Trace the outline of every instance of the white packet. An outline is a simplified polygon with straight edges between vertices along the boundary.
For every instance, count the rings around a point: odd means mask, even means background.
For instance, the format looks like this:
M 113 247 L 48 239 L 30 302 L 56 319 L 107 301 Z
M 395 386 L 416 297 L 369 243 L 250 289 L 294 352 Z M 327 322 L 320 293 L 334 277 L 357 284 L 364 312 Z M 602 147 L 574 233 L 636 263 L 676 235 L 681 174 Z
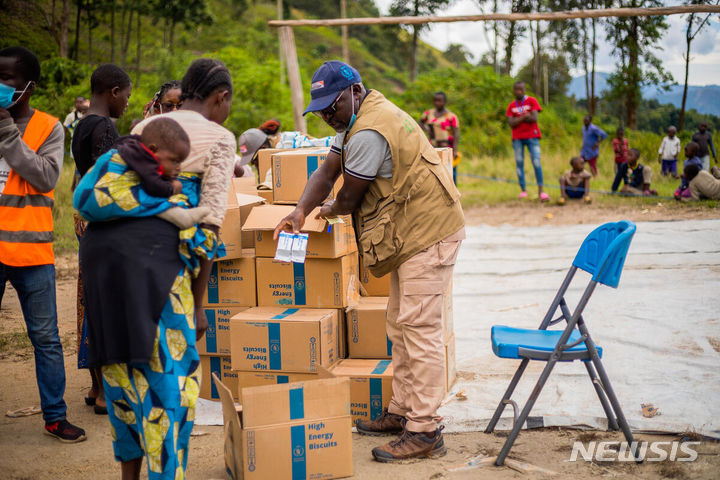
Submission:
M 280 232 L 278 238 L 276 253 L 274 259 L 278 261 L 285 262 L 292 262 L 292 252 L 294 239 L 295 235 L 287 232 Z
M 293 263 L 305 263 L 308 239 L 309 235 L 306 233 L 295 234 L 292 246 L 292 253 L 291 258 Z

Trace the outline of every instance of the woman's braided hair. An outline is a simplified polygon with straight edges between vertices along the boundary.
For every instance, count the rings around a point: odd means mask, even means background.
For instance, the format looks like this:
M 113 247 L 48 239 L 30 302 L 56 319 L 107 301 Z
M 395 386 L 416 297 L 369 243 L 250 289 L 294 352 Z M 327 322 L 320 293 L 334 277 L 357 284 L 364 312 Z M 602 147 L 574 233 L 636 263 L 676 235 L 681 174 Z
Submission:
M 153 105 L 160 102 L 165 94 L 169 91 L 175 89 L 181 89 L 181 82 L 176 80 L 172 80 L 165 83 L 161 85 L 160 89 L 156 92 L 153 98 Z
M 195 61 L 190 65 L 183 78 L 181 84 L 181 100 L 192 99 L 204 100 L 213 92 L 219 88 L 227 88 L 232 94 L 232 80 L 229 71 L 222 61 L 206 58 L 202 58 Z

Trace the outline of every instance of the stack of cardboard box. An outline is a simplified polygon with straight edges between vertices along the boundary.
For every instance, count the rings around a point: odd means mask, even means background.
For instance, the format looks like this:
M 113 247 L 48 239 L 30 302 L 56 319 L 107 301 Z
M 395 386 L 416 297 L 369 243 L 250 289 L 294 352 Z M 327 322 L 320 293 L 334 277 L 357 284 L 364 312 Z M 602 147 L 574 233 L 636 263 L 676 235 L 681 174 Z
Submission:
M 229 252 L 228 259 L 215 263 L 205 304 L 211 326 L 205 339 L 198 344 L 202 355 L 205 381 L 201 390 L 204 397 L 218 399 L 218 392 L 209 382 L 209 372 L 216 372 L 237 399 L 242 399 L 242 388 L 315 379 L 330 375 L 349 377 L 351 382 L 351 402 L 354 418 L 373 418 L 388 405 L 392 392 L 391 344 L 386 334 L 385 321 L 391 276 L 375 278 L 359 262 L 355 234 L 350 216 L 341 217 L 341 223 L 329 224 L 325 219 L 315 219 L 317 209 L 308 215 L 302 231 L 309 234 L 305 263 L 287 263 L 274 260 L 277 245 L 273 237 L 276 225 L 295 208 L 310 175 L 326 160 L 327 149 L 278 150 L 269 149 L 258 152 L 259 168 L 272 173 L 272 205 L 260 205 L 258 197 L 249 195 L 257 187 L 240 178 L 234 181 L 226 221 L 220 234 Z M 446 352 L 446 383 L 448 390 L 454 381 L 454 343 L 451 296 L 446 295 L 443 308 Z M 339 181 L 331 193 L 331 198 L 341 186 Z
M 197 345 L 201 358 L 201 367 L 204 373 L 200 392 L 201 398 L 219 399 L 219 394 L 211 380 L 211 373 L 217 373 L 229 386 L 237 385 L 237 374 L 231 370 L 230 353 L 230 319 L 239 312 L 257 306 L 254 240 L 253 235 L 243 234 L 240 226 L 254 207 L 263 204 L 263 199 L 255 195 L 256 189 L 254 179 L 237 178 L 232 181 L 229 191 L 226 216 L 220 231 L 220 237 L 225 246 L 227 254 L 222 260 L 213 263 L 207 289 L 203 299 L 203 306 L 208 322 L 208 329 Z

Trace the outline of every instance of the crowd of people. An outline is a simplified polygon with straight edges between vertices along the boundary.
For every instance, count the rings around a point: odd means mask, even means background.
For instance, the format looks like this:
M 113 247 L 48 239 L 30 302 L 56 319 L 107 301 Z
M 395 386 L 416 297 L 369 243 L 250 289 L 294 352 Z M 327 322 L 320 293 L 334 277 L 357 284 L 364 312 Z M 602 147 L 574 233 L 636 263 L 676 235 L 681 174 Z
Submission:
M 685 201 L 706 199 L 720 200 L 720 167 L 710 165 L 710 154 L 717 164 L 717 158 L 712 136 L 705 123 L 701 123 L 689 142 L 683 150 L 685 157 L 682 176 L 677 175 L 677 164 L 681 148 L 676 128 L 670 125 L 657 152 L 662 176 L 671 175 L 682 180 L 674 195 L 676 199 Z M 543 203 L 551 199 L 543 190 L 543 175 L 540 157 L 540 142 L 541 134 L 537 124 L 538 114 L 542 110 L 537 100 L 525 94 L 525 84 L 519 81 L 514 84 L 515 100 L 508 105 L 506 113 L 508 123 L 512 131 L 512 144 L 515 157 L 518 182 L 521 189 L 519 199 L 528 198 L 524 170 L 524 151 L 526 147 L 530 155 L 538 188 L 538 198 Z M 590 180 L 598 175 L 597 165 L 601 142 L 608 138 L 608 134 L 592 122 L 592 116 L 588 115 L 583 118 L 582 137 L 582 146 L 578 156 L 570 158 L 570 167 L 559 177 L 560 195 L 557 204 L 564 205 L 568 199 L 583 199 L 585 203 L 591 203 Z M 615 175 L 611 187 L 612 192 L 630 196 L 657 196 L 657 191 L 651 187 L 652 169 L 649 165 L 641 163 L 641 151 L 636 148 L 630 148 L 623 127 L 618 127 L 612 142 Z M 587 164 L 589 171 L 584 168 Z

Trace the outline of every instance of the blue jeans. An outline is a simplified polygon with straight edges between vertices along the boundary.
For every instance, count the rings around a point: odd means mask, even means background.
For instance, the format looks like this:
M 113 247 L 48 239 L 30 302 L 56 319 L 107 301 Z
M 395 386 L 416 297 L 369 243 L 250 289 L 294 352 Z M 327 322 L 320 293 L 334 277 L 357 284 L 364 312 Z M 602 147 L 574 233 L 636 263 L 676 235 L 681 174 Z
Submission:
M 524 170 L 524 147 L 527 147 L 535 173 L 536 182 L 539 186 L 543 186 L 543 176 L 541 164 L 541 155 L 539 138 L 517 140 L 519 139 L 512 140 L 512 144 L 516 163 L 516 168 L 519 184 L 522 190 L 526 191 L 526 184 Z
M 44 420 L 48 423 L 66 419 L 66 404 L 63 398 L 65 390 L 65 373 L 62 346 L 59 336 L 57 318 L 55 280 L 55 265 L 48 265 L 24 267 L 14 267 L 0 263 L 0 304 L 1 304 L 7 280 L 16 289 L 19 298 L 29 337 L 34 348 L 36 374 Z

